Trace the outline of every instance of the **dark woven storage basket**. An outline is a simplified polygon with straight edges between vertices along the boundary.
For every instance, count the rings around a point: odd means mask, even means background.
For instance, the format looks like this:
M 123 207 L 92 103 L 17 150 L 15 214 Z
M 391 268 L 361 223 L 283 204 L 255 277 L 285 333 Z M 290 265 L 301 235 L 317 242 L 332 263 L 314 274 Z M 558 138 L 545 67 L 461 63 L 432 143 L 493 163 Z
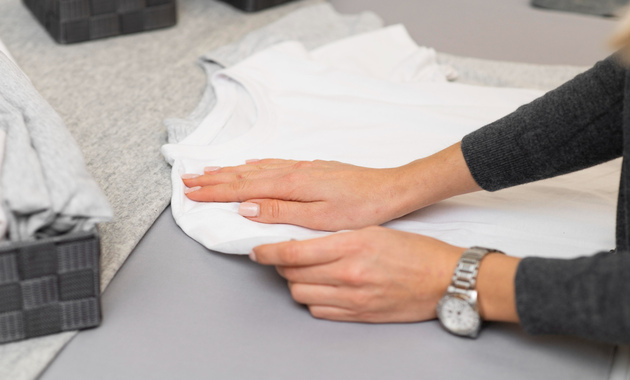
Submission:
M 54 39 L 60 43 L 72 43 L 119 35 L 146 31 L 171 26 L 176 23 L 176 7 L 175 0 L 23 0 L 26 5 Z
M 0 248 L 0 343 L 3 343 L 66 331 L 98 326 L 101 320 L 100 297 L 99 264 L 100 250 L 98 233 L 93 232 L 70 234 L 58 237 L 17 244 L 3 244 Z
M 277 5 L 285 3 L 292 0 L 221 0 L 228 3 L 238 8 L 249 12 L 256 11 L 268 8 Z

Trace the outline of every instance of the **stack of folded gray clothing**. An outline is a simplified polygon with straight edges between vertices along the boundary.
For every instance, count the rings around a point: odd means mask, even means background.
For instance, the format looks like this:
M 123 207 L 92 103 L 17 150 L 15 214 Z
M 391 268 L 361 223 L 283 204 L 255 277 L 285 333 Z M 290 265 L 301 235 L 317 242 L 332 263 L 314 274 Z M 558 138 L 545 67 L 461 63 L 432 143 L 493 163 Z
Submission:
M 33 86 L 28 78 L 7 55 L 0 51 L 0 176 L 0 198 L 2 202 L 0 213 L 0 239 L 10 242 L 32 240 L 75 232 L 93 230 L 96 224 L 111 219 L 112 213 L 105 196 L 87 170 L 80 150 L 59 116 Z

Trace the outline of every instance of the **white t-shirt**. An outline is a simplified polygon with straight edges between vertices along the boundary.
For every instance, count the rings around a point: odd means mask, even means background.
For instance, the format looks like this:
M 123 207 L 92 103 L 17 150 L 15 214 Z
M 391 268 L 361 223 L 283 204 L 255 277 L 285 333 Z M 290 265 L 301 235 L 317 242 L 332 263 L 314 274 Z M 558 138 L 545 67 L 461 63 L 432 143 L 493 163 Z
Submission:
M 325 159 L 378 168 L 398 166 L 431 154 L 461 140 L 463 136 L 501 117 L 541 95 L 540 91 L 472 86 L 446 82 L 444 71 L 435 61 L 434 50 L 416 46 L 402 26 L 395 26 L 332 43 L 309 53 L 297 42 L 286 42 L 259 53 L 233 67 L 216 73 L 212 79 L 218 98 L 216 107 L 198 129 L 180 143 L 163 146 L 162 153 L 172 165 L 172 211 L 177 224 L 191 237 L 212 250 L 246 255 L 256 245 L 293 239 L 305 239 L 330 234 L 295 226 L 256 223 L 240 216 L 237 203 L 197 203 L 186 198 L 180 176 L 185 173 L 201 173 L 204 166 L 233 166 L 252 158 Z M 461 246 L 484 245 L 496 247 L 515 255 L 565 256 L 613 248 L 616 182 L 618 178 L 618 162 L 576 174 L 490 194 L 480 193 L 456 197 L 387 223 L 386 227 L 424 234 Z

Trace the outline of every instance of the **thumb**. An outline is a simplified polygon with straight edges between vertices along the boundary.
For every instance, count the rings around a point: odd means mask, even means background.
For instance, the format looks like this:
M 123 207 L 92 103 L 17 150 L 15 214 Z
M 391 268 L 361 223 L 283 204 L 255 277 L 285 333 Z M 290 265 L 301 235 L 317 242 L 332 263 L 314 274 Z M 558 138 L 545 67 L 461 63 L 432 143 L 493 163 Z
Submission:
M 240 204 L 238 212 L 241 215 L 249 219 L 257 222 L 273 224 L 291 224 L 311 228 L 316 228 L 318 215 L 314 212 L 314 208 L 319 202 L 298 202 L 273 199 L 258 199 L 256 200 L 249 200 Z

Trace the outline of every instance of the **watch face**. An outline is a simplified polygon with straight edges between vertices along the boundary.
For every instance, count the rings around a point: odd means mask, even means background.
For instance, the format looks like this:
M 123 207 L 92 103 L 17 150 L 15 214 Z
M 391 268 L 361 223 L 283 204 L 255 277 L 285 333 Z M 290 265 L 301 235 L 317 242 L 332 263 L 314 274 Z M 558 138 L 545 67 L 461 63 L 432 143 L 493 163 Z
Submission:
M 475 335 L 479 328 L 480 324 L 480 318 L 478 312 L 474 309 L 472 305 L 465 300 L 454 296 L 447 296 L 442 299 L 438 308 L 438 317 L 443 326 L 449 331 L 458 335 Z

